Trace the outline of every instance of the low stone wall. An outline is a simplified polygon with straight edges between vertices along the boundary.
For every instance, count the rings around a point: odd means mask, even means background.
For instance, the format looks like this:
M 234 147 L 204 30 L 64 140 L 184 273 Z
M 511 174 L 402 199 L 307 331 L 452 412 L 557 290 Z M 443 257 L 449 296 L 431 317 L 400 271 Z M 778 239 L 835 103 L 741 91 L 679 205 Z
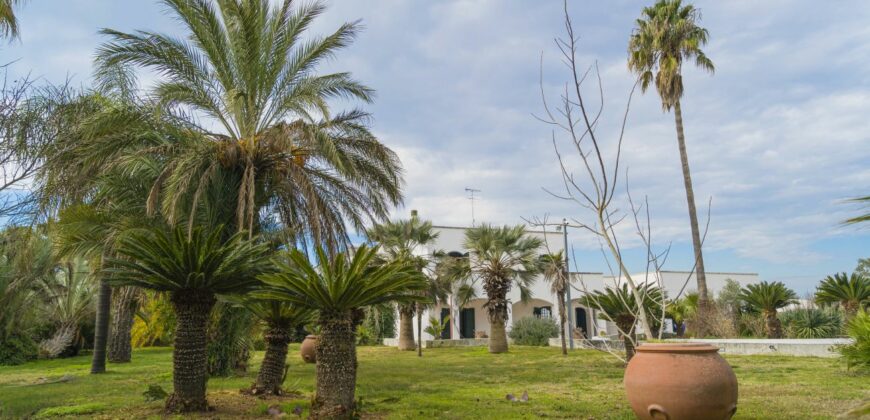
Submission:
M 489 346 L 489 339 L 449 339 L 447 340 L 424 340 L 424 348 L 436 348 L 459 347 Z M 383 345 L 397 347 L 398 345 L 398 339 L 394 338 L 385 338 L 383 341 Z
M 668 342 L 708 343 L 719 347 L 721 354 L 746 355 L 780 355 L 822 357 L 837 357 L 836 346 L 852 343 L 850 339 L 669 339 Z

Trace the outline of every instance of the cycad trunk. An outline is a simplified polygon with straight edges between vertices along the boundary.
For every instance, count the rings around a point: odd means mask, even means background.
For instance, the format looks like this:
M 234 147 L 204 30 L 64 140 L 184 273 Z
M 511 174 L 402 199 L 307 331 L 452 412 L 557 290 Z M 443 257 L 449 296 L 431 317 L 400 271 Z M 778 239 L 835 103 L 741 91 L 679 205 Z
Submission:
M 561 337 L 562 354 L 567 356 L 566 333 L 565 328 L 566 320 L 565 291 L 560 291 L 557 295 L 559 300 L 558 306 Z M 570 339 L 574 340 L 573 339 L 573 331 L 571 331 Z
M 400 305 L 399 309 L 400 317 L 399 337 L 398 346 L 399 350 L 403 350 L 408 351 L 415 350 L 416 346 L 413 329 L 413 320 L 414 312 L 413 305 Z
M 321 332 L 318 344 L 316 348 L 316 392 L 312 408 L 312 418 L 351 418 L 355 413 L 355 389 L 357 364 L 354 323 L 350 313 L 344 316 L 321 319 Z
M 170 412 L 180 412 L 203 411 L 207 410 L 206 389 L 208 376 L 207 369 L 207 327 L 212 309 L 216 300 L 213 293 L 195 290 L 174 292 L 170 298 L 176 313 L 177 322 L 173 354 L 173 392 L 166 401 L 166 409 Z
M 288 345 L 290 341 L 290 331 L 288 325 L 280 325 L 273 323 L 269 323 L 268 328 L 264 336 L 266 347 L 265 353 L 262 364 L 255 383 L 252 388 L 252 394 L 259 395 L 263 394 L 280 395 L 282 392 L 281 387 L 283 383 L 285 369 L 288 350 Z
M 626 360 L 626 364 L 632 359 L 636 352 L 635 347 L 635 337 L 634 320 L 625 319 L 620 322 L 619 328 L 622 334 L 625 350 Z
M 698 330 L 696 334 L 700 337 L 708 335 L 709 311 L 709 301 L 702 250 L 702 245 L 698 222 L 692 181 L 686 148 L 680 101 L 676 101 L 674 105 L 674 112 L 682 170 L 690 221 L 693 246 L 696 264 L 695 269 L 699 299 L 698 304 Z
M 782 338 L 782 332 L 781 323 L 777 316 L 776 310 L 772 311 L 766 311 L 763 315 L 765 319 L 765 325 L 768 338 Z
M 843 308 L 845 317 L 843 324 L 844 326 L 852 319 L 856 316 L 860 307 L 860 303 L 855 300 L 842 301 L 841 305 Z
M 128 286 L 117 289 L 114 295 L 114 301 L 112 307 L 112 311 L 114 315 L 111 320 L 111 333 L 108 344 L 108 360 L 113 363 L 123 363 L 130 362 L 132 354 L 131 337 L 131 332 L 134 320 L 135 313 L 139 302 L 138 298 L 139 290 L 133 286 Z
M 111 287 L 105 280 L 101 280 L 99 289 L 96 313 L 94 340 L 94 347 L 91 370 L 92 374 L 104 373 L 106 369 L 106 354 L 109 329 L 111 298 L 112 291 Z

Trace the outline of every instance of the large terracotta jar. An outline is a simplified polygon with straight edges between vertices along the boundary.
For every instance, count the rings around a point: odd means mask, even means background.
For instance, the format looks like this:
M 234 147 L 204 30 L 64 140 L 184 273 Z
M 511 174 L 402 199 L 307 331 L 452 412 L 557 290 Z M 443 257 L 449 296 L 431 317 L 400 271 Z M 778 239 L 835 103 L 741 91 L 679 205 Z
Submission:
M 303 341 L 301 345 L 300 352 L 303 359 L 306 363 L 316 363 L 316 347 L 318 339 L 318 336 L 314 335 L 307 335 Z
M 736 377 L 730 366 L 718 353 L 718 348 L 708 344 L 643 344 L 636 349 L 636 353 L 627 366 L 624 377 L 624 381 L 628 399 L 635 414 L 641 419 L 668 419 L 673 420 L 696 419 L 730 419 L 737 410 L 738 387 Z

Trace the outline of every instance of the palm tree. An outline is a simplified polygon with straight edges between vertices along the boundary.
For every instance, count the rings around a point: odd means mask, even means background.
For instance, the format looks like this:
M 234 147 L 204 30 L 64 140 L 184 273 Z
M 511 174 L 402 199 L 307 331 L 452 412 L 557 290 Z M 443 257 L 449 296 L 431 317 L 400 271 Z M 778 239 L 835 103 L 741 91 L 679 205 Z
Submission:
M 323 248 L 316 248 L 316 254 L 319 264 L 315 266 L 306 254 L 298 250 L 289 251 L 287 262 L 279 262 L 277 273 L 259 276 L 270 288 L 254 293 L 255 297 L 281 300 L 290 304 L 319 311 L 318 323 L 321 328 L 316 353 L 316 391 L 312 406 L 312 416 L 319 418 L 349 418 L 354 414 L 357 363 L 355 341 L 356 327 L 363 321 L 363 307 L 389 302 L 410 303 L 420 299 L 420 292 L 427 286 L 424 277 L 414 266 L 402 261 L 377 263 L 378 248 L 363 245 L 354 250 L 352 258 L 344 253 L 338 253 L 331 260 Z
M 58 260 L 51 275 L 44 277 L 41 283 L 43 294 L 47 300 L 45 308 L 47 319 L 51 320 L 57 327 L 52 337 L 40 343 L 41 353 L 51 358 L 63 355 L 75 355 L 80 347 L 75 343 L 81 339 L 81 332 L 80 323 L 89 313 L 92 307 L 95 289 L 95 283 L 91 277 L 92 270 L 88 266 L 87 261 L 82 258 L 68 258 Z M 67 351 L 72 349 L 71 354 Z
M 266 324 L 266 330 L 263 336 L 266 346 L 264 357 L 256 380 L 250 389 L 253 395 L 282 395 L 281 387 L 284 381 L 288 345 L 296 328 L 307 324 L 314 319 L 315 312 L 309 309 L 281 301 L 257 299 L 249 297 L 233 297 L 228 300 L 245 308 Z
M 864 223 L 870 222 L 870 211 L 865 213 L 848 219 L 843 223 L 847 224 L 851 224 Z M 870 205 L 870 196 L 865 196 L 863 197 L 859 197 L 849 200 L 850 201 L 855 203 L 862 204 L 865 206 Z
M 831 276 L 827 276 L 820 284 L 817 289 L 815 296 L 816 302 L 822 304 L 839 304 L 843 309 L 845 313 L 847 321 L 856 315 L 861 308 L 870 306 L 870 279 L 858 273 L 852 273 L 850 276 L 845 273 L 838 273 Z
M 163 195 L 162 212 L 172 222 L 195 214 L 205 191 L 216 185 L 232 192 L 231 220 L 220 222 L 256 234 L 261 214 L 277 215 L 294 236 L 290 242 L 324 244 L 332 251 L 349 244 L 348 225 L 362 231 L 366 222 L 384 220 L 390 206 L 400 203 L 401 170 L 397 155 L 378 141 L 365 126 L 369 115 L 359 110 L 333 114 L 326 103 L 335 98 L 371 101 L 373 92 L 346 73 L 316 74 L 316 66 L 352 42 L 359 28 L 359 23 L 344 23 L 331 35 L 302 42 L 301 38 L 314 19 L 325 10 L 321 3 L 302 4 L 295 8 L 290 0 L 271 6 L 268 0 L 225 1 L 163 0 L 188 35 L 184 39 L 153 32 L 126 33 L 104 28 L 101 32 L 110 39 L 97 50 L 98 75 L 116 75 L 118 68 L 141 67 L 161 74 L 151 93 L 160 103 L 216 122 L 219 132 L 196 126 L 197 135 L 174 146 L 152 196 Z
M 607 287 L 602 291 L 596 290 L 581 297 L 581 301 L 588 307 L 595 308 L 601 311 L 601 317 L 615 324 L 623 338 L 626 356 L 626 364 L 635 355 L 635 333 L 639 310 L 650 312 L 660 305 L 663 298 L 662 289 L 650 284 L 645 284 L 638 287 L 640 294 L 643 298 L 643 308 L 638 307 L 637 300 L 634 293 L 630 291 L 628 285 L 624 283 L 619 287 Z
M 491 329 L 489 343 L 489 353 L 502 353 L 508 350 L 507 336 L 505 326 L 508 316 L 510 302 L 507 296 L 514 284 L 519 288 L 522 300 L 526 300 L 531 297 L 530 285 L 539 271 L 539 257 L 538 252 L 542 245 L 542 240 L 526 235 L 524 225 L 497 227 L 484 224 L 466 230 L 465 246 L 470 252 L 469 264 L 471 273 L 483 280 L 483 288 L 487 296 L 486 305 Z
M 685 325 L 686 321 L 695 316 L 698 308 L 698 299 L 699 297 L 697 293 L 690 293 L 682 298 L 668 303 L 666 310 L 666 314 L 673 320 L 677 336 L 678 337 L 683 337 L 685 333 Z
M 768 338 L 782 338 L 782 328 L 781 323 L 777 316 L 777 310 L 797 302 L 797 296 L 794 291 L 788 288 L 781 282 L 770 282 L 764 281 L 757 284 L 750 284 L 741 289 L 740 298 L 753 310 L 761 313 L 765 320 L 765 327 Z
M 0 0 L 0 38 L 8 38 L 13 39 L 19 37 L 19 30 L 17 17 L 15 15 L 14 8 L 21 0 Z
M 541 269 L 544 279 L 551 285 L 551 292 L 557 296 L 558 300 L 559 321 L 561 336 L 562 354 L 567 356 L 567 350 L 565 329 L 566 317 L 566 309 L 565 305 L 566 299 L 566 294 L 571 283 L 567 277 L 567 272 L 565 262 L 564 251 L 560 251 L 556 253 L 541 255 Z M 569 339 L 573 339 L 573 335 Z
M 658 0 L 653 6 L 644 8 L 641 17 L 637 21 L 629 42 L 629 54 L 628 65 L 630 70 L 638 74 L 642 91 L 646 91 L 653 83 L 659 94 L 664 111 L 674 110 L 679 151 L 688 206 L 695 260 L 695 268 L 699 297 L 699 319 L 704 320 L 708 318 L 709 300 L 702 249 L 701 235 L 699 229 L 693 188 L 686 147 L 680 100 L 683 94 L 682 67 L 684 60 L 694 60 L 695 65 L 711 73 L 714 71 L 714 65 L 701 49 L 707 42 L 708 31 L 696 24 L 700 19 L 700 11 L 690 4 L 683 5 L 680 0 Z M 705 331 L 699 333 L 705 335 Z
M 378 244 L 387 261 L 397 261 L 402 260 L 416 263 L 421 270 L 429 263 L 425 257 L 420 255 L 420 251 L 426 251 L 421 248 L 431 244 L 438 238 L 438 233 L 433 232 L 431 221 L 422 221 L 417 214 L 414 210 L 410 219 L 406 220 L 398 220 L 376 225 L 367 231 L 367 235 L 370 240 Z M 416 346 L 413 329 L 413 318 L 417 308 L 417 304 L 411 304 L 399 305 L 398 310 L 400 317 L 398 344 L 399 350 L 414 350 Z
M 109 260 L 109 282 L 116 285 L 130 285 L 169 293 L 177 319 L 173 357 L 173 392 L 166 402 L 166 410 L 173 412 L 203 411 L 209 409 L 206 397 L 207 371 L 207 323 L 217 295 L 247 292 L 259 285 L 256 276 L 268 270 L 268 246 L 245 239 L 248 233 L 240 232 L 224 240 L 223 228 L 212 229 L 210 234 L 200 227 L 188 231 L 180 225 L 168 231 L 157 229 L 132 231 L 123 236 L 116 251 L 119 257 Z

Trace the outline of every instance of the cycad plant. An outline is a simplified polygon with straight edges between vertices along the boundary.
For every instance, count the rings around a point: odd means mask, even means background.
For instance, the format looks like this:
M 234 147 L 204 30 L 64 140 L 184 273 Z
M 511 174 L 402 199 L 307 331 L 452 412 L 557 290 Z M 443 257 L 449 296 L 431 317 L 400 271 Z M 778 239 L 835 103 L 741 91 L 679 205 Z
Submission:
M 788 288 L 781 282 L 770 282 L 764 281 L 757 284 L 750 284 L 741 289 L 740 297 L 746 304 L 750 308 L 756 312 L 761 313 L 765 320 L 765 329 L 768 338 L 782 338 L 782 326 L 777 314 L 777 310 L 792 304 L 797 303 L 797 296 L 792 290 Z
M 257 377 L 251 388 L 251 394 L 256 395 L 282 395 L 282 387 L 286 373 L 285 368 L 289 343 L 297 327 L 306 325 L 314 319 L 315 312 L 309 308 L 296 305 L 283 301 L 258 299 L 250 297 L 233 297 L 228 300 L 245 308 L 267 325 L 263 336 L 266 346 L 264 357 Z
M 484 291 L 487 295 L 485 306 L 487 310 L 491 329 L 489 343 L 489 353 L 501 353 L 509 351 L 505 326 L 510 308 L 508 294 L 514 285 L 519 288 L 522 301 L 531 297 L 530 287 L 539 271 L 539 253 L 543 242 L 538 238 L 527 236 L 523 225 L 498 227 L 484 224 L 466 231 L 465 248 L 470 251 L 469 265 L 471 274 L 481 279 Z
M 177 318 L 173 355 L 173 392 L 166 402 L 166 410 L 173 412 L 203 411 L 209 409 L 206 397 L 207 371 L 207 324 L 217 295 L 246 292 L 259 285 L 256 276 L 268 270 L 271 265 L 268 261 L 268 246 L 246 239 L 248 233 L 238 233 L 224 240 L 225 235 L 220 227 L 207 232 L 201 226 L 190 230 L 178 225 L 169 231 L 158 229 L 132 231 L 122 237 L 116 251 L 120 257 L 110 260 L 109 281 L 116 285 L 131 285 L 168 293 Z
M 714 64 L 701 49 L 708 41 L 708 31 L 699 25 L 700 11 L 690 4 L 683 4 L 681 0 L 657 0 L 653 6 L 645 7 L 630 37 L 628 65 L 629 69 L 638 75 L 642 91 L 646 91 L 650 86 L 654 86 L 660 96 L 663 110 L 674 112 L 680 158 L 688 208 L 695 260 L 695 268 L 699 297 L 699 323 L 702 327 L 707 316 L 709 298 L 708 294 L 702 250 L 701 234 L 698 223 L 694 193 L 686 146 L 681 105 L 684 89 L 682 73 L 684 63 L 691 62 L 696 66 L 711 73 L 714 71 Z M 706 335 L 703 327 L 700 335 Z
M 635 334 L 637 326 L 639 311 L 644 310 L 648 313 L 653 313 L 656 309 L 661 307 L 663 296 L 661 289 L 651 284 L 645 284 L 638 287 L 638 292 L 643 298 L 642 307 L 639 307 L 634 293 L 630 291 L 628 285 L 624 283 L 619 287 L 607 287 L 602 291 L 596 290 L 588 293 L 580 299 L 584 305 L 601 311 L 600 317 L 617 325 L 624 342 L 626 362 L 630 361 L 635 353 Z
M 817 288 L 815 296 L 815 301 L 820 304 L 832 305 L 837 304 L 842 308 L 846 315 L 847 320 L 855 316 L 860 309 L 870 307 L 870 278 L 864 276 L 859 273 L 852 273 L 850 276 L 845 273 L 837 273 L 824 279 Z
M 270 288 L 253 294 L 261 298 L 282 300 L 290 304 L 318 311 L 319 339 L 316 349 L 316 367 L 317 385 L 312 407 L 312 416 L 319 418 L 349 418 L 355 414 L 355 391 L 357 366 L 355 329 L 363 319 L 363 307 L 388 302 L 407 304 L 420 299 L 420 293 L 426 286 L 425 278 L 417 269 L 403 261 L 377 263 L 378 249 L 362 246 L 354 250 L 353 255 L 339 253 L 330 259 L 325 250 L 318 248 L 315 253 L 319 263 L 315 265 L 305 254 L 298 250 L 290 251 L 286 262 L 279 262 L 277 273 L 259 276 Z

